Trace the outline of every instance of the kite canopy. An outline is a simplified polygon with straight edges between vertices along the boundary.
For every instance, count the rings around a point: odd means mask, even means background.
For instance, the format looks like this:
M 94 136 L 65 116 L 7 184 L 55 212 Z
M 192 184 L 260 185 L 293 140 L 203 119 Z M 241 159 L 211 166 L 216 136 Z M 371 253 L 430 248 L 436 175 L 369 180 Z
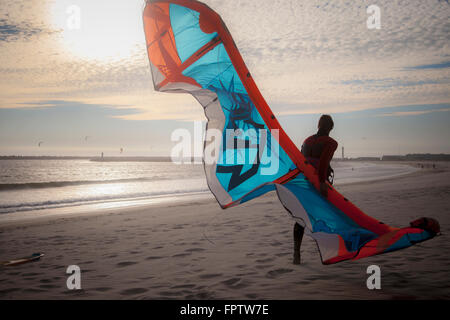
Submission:
M 350 259 L 356 259 L 404 248 L 433 237 L 435 233 L 417 227 L 393 228 L 367 215 L 340 194 L 330 184 L 327 198 L 318 193 L 319 183 L 315 168 L 309 164 L 282 128 L 261 94 L 243 60 L 228 30 L 219 15 L 203 3 L 191 0 L 148 0 L 143 14 L 145 37 L 155 91 L 190 93 L 203 107 L 207 120 L 207 134 L 204 147 L 204 158 L 212 161 L 204 161 L 206 176 L 209 187 L 223 209 L 252 199 L 275 189 L 282 203 L 291 215 L 306 227 L 307 233 L 317 242 L 323 263 L 328 264 Z M 209 137 L 208 132 L 218 131 L 220 136 Z

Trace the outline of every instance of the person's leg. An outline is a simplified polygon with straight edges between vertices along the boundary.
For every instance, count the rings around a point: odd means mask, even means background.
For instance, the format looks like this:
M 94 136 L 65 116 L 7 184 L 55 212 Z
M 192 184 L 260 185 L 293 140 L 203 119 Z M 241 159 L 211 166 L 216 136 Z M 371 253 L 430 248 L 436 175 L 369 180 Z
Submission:
M 296 264 L 300 264 L 300 249 L 303 237 L 304 232 L 304 228 L 299 224 L 296 222 L 294 226 L 294 232 L 293 230 L 294 240 L 294 258 L 293 263 Z

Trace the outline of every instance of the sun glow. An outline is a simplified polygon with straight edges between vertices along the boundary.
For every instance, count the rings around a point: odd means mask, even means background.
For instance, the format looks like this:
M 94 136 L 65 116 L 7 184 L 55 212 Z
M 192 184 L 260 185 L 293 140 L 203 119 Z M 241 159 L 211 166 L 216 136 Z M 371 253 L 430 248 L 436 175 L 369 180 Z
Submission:
M 112 1 L 100 0 L 56 0 L 51 5 L 52 21 L 55 27 L 61 31 L 61 42 L 63 49 L 76 57 L 81 59 L 98 60 L 119 60 L 130 56 L 138 50 L 141 50 L 145 42 L 142 24 L 142 12 L 144 4 L 143 0 Z

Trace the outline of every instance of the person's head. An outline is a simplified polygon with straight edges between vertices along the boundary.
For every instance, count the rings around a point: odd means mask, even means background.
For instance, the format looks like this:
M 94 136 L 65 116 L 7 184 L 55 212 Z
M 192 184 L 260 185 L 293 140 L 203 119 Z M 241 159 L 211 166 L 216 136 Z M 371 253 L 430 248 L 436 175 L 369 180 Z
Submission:
M 321 116 L 318 123 L 318 132 L 324 134 L 329 134 L 329 132 L 333 129 L 334 125 L 334 123 L 330 115 L 325 114 Z

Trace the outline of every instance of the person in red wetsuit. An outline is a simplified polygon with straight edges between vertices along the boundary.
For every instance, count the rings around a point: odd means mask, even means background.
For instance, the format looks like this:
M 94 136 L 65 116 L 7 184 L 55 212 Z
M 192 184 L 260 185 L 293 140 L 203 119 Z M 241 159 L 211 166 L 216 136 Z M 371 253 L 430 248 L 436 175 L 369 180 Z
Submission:
M 305 157 L 316 169 L 318 173 L 320 185 L 320 193 L 326 197 L 328 192 L 327 182 L 330 170 L 330 162 L 338 145 L 338 144 L 333 138 L 329 137 L 329 132 L 334 128 L 334 123 L 330 115 L 322 115 L 319 120 L 318 125 L 318 132 L 305 140 L 302 146 L 301 151 Z M 294 264 L 300 264 L 300 248 L 305 228 L 296 222 L 294 226 Z

